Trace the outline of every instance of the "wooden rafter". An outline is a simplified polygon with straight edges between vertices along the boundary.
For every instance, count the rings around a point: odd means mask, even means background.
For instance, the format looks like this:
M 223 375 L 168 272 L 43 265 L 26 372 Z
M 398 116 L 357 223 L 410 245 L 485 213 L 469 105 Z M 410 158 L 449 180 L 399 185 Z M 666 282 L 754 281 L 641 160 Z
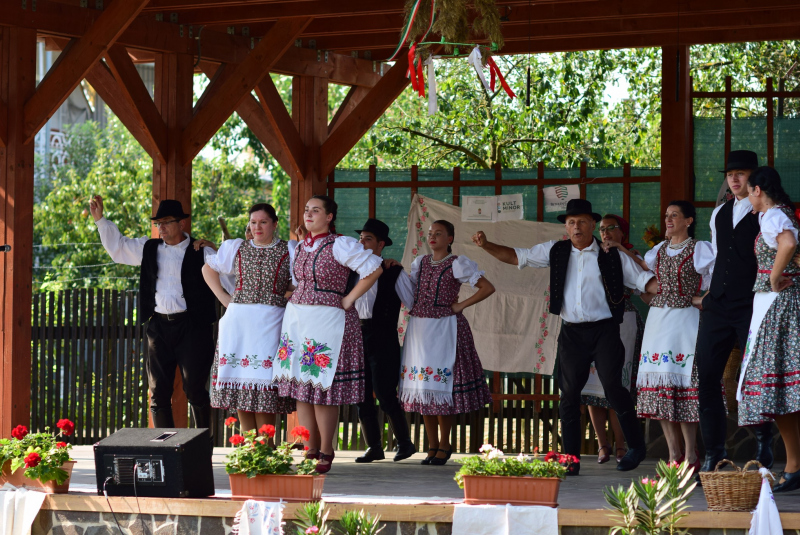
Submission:
M 337 129 L 337 135 L 329 137 L 322 145 L 320 152 L 320 176 L 327 176 L 386 110 L 394 101 L 410 82 L 406 75 L 408 67 L 408 56 L 404 54 L 384 76 L 379 83 L 364 96 L 361 101 L 340 124 Z
M 353 86 L 348 92 L 328 125 L 328 132 L 329 136 L 336 130 L 343 120 L 347 118 L 354 108 L 355 109 L 364 97 L 369 91 L 369 89 L 363 87 Z
M 125 48 L 121 44 L 110 47 L 106 55 L 106 60 L 111 71 L 118 82 L 121 97 L 130 102 L 130 108 L 135 114 L 135 119 L 157 153 L 158 159 L 165 163 L 165 155 L 167 151 L 167 133 L 166 126 L 156 106 Z
M 268 121 L 273 130 L 277 135 L 280 147 L 290 161 L 291 168 L 301 170 L 302 176 L 292 178 L 305 178 L 306 148 L 301 138 L 297 128 L 270 76 L 265 76 L 258 84 L 255 89 Z
M 268 75 L 269 70 L 278 59 L 293 44 L 295 39 L 312 20 L 307 17 L 300 17 L 289 19 L 269 32 L 259 43 L 242 63 L 238 65 L 232 74 L 219 89 L 219 93 L 214 99 L 195 111 L 193 118 L 184 131 L 181 147 L 181 157 L 184 164 L 192 160 L 235 109 L 245 96 L 252 91 L 263 77 Z
M 24 109 L 24 117 L 26 142 L 30 141 L 80 82 L 93 65 L 116 40 L 136 17 L 148 0 L 114 0 L 108 8 L 98 17 L 96 21 L 63 55 L 58 64 L 54 66 L 38 87 L 35 94 L 26 102 Z
M 7 105 L 4 100 L 0 97 L 0 148 L 5 148 L 7 145 L 8 134 L 7 111 Z

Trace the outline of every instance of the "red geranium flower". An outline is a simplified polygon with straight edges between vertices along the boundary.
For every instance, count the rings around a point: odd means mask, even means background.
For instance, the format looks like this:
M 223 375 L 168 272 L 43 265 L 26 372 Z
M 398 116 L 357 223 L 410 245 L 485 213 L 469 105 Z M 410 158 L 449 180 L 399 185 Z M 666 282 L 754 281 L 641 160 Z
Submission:
M 258 432 L 263 435 L 266 435 L 271 438 L 274 437 L 275 433 L 275 427 L 272 425 L 264 424 L 266 425 L 262 425 Z
M 234 417 L 229 417 L 224 421 L 224 425 L 227 427 L 233 426 L 238 420 Z
M 60 419 L 56 425 L 61 430 L 64 435 L 69 436 L 73 434 L 75 427 L 74 423 L 67 419 Z
M 36 467 L 41 462 L 41 457 L 37 452 L 33 452 L 24 458 L 25 466 L 27 468 L 31 468 Z
M 69 445 L 68 444 L 64 442 L 57 442 L 56 445 L 56 447 L 60 449 L 65 448 Z
M 306 428 L 302 426 L 297 426 L 292 429 L 290 433 L 292 437 L 297 438 L 302 438 L 303 441 L 310 441 L 310 431 Z
M 232 435 L 229 439 L 229 441 L 232 445 L 236 446 L 243 443 L 244 442 L 244 438 L 242 435 L 236 434 Z
M 545 455 L 544 460 L 545 462 L 549 462 L 549 461 L 558 459 L 558 454 L 554 451 L 550 451 Z
M 28 430 L 25 426 L 21 425 L 17 425 L 12 431 L 12 437 L 18 439 L 16 440 L 21 440 L 28 434 Z

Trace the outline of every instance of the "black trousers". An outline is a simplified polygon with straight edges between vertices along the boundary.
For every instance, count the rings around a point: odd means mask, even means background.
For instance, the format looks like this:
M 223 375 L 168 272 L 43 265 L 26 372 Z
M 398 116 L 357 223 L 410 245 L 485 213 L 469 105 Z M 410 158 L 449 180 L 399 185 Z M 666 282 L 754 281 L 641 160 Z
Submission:
M 197 326 L 190 318 L 188 314 L 180 314 L 170 321 L 153 315 L 146 330 L 149 352 L 146 363 L 151 399 L 151 410 L 170 408 L 176 368 L 180 368 L 184 390 L 190 404 L 203 407 L 211 404 L 207 384 L 214 357 L 214 346 L 211 325 Z
M 365 381 L 365 396 L 363 401 L 357 404 L 359 416 L 363 422 L 369 422 L 376 421 L 377 410 L 373 396 L 373 392 L 379 403 L 382 410 L 389 415 L 403 413 L 397 394 L 401 361 L 401 351 L 397 339 L 397 334 L 394 330 L 385 333 L 375 332 L 369 321 L 362 325 L 362 335 L 364 347 Z
M 624 347 L 620 338 L 620 325 L 612 318 L 595 322 L 577 323 L 563 322 L 558 342 L 559 346 L 559 360 L 558 377 L 561 394 L 559 410 L 562 426 L 565 452 L 579 456 L 581 443 L 580 414 L 581 392 L 589 377 L 591 361 L 595 362 L 596 369 L 606 397 L 614 410 L 619 414 L 633 411 L 635 407 L 629 392 L 622 384 L 622 371 L 624 364 Z
M 718 299 L 709 294 L 703 300 L 703 309 L 698 334 L 696 362 L 699 382 L 699 409 L 701 413 L 706 409 L 724 410 L 724 399 L 722 395 L 721 380 L 732 349 L 737 338 L 743 352 L 746 345 L 752 313 L 753 298 L 750 293 L 746 299 L 730 300 L 724 294 Z

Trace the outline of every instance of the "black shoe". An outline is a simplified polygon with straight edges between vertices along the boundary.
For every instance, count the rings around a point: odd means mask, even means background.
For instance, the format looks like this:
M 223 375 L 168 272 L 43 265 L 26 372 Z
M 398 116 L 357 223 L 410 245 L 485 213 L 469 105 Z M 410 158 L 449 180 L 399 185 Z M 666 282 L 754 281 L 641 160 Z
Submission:
M 369 447 L 362 456 L 357 457 L 355 460 L 356 463 L 368 463 L 373 461 L 384 460 L 385 456 L 384 451 L 376 448 Z
M 393 461 L 396 462 L 406 459 L 410 457 L 417 452 L 417 450 L 413 443 L 409 440 L 406 442 L 398 442 L 398 446 L 396 455 L 394 456 Z
M 774 465 L 774 460 L 772 444 L 773 434 L 773 426 L 772 422 L 767 422 L 760 425 L 752 427 L 757 441 L 757 448 L 755 456 L 755 460 L 759 461 L 763 467 L 770 469 Z
M 788 492 L 795 490 L 800 489 L 800 470 L 792 473 L 788 473 L 784 472 L 783 475 L 784 482 L 778 484 L 772 489 L 773 493 L 777 493 Z
M 430 465 L 433 458 L 435 458 L 435 453 L 439 450 L 435 448 L 428 449 L 428 453 L 433 452 L 434 452 L 434 456 L 428 456 L 419 463 L 422 465 Z
M 646 450 L 639 448 L 630 448 L 626 454 L 617 465 L 616 469 L 619 471 L 628 471 L 637 468 L 642 461 L 646 458 Z
M 451 457 L 452 451 L 452 446 L 450 450 L 446 450 L 438 449 L 438 451 L 443 452 L 447 455 L 444 458 L 434 457 L 431 459 L 429 464 L 434 465 L 440 466 L 445 465 L 447 461 Z
M 710 472 L 714 471 L 718 463 L 727 457 L 727 452 L 725 448 L 725 442 L 727 431 L 727 417 L 724 409 L 704 409 L 700 414 L 700 429 L 706 451 L 705 459 L 700 469 L 694 479 L 700 484 L 699 472 Z

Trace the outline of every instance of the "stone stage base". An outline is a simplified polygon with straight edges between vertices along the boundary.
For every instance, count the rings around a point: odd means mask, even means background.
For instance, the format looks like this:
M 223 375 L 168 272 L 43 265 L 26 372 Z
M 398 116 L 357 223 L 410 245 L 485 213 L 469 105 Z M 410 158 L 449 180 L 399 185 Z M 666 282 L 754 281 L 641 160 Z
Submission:
M 231 500 L 227 476 L 224 471 L 224 457 L 228 449 L 215 449 L 214 472 L 217 495 L 208 499 L 165 499 L 122 497 L 106 499 L 96 493 L 92 447 L 76 447 L 72 456 L 77 460 L 70 495 L 52 495 L 47 498 L 32 531 L 33 535 L 92 535 L 118 533 L 112 510 L 125 534 L 181 534 L 226 535 L 230 533 L 233 517 L 242 505 L 241 501 Z M 463 500 L 463 492 L 452 479 L 459 466 L 451 461 L 446 466 L 421 466 L 422 453 L 398 464 L 389 460 L 367 464 L 357 464 L 352 461 L 362 452 L 338 452 L 333 468 L 326 479 L 323 497 L 331 509 L 330 519 L 335 520 L 344 510 L 361 509 L 380 516 L 385 527 L 381 535 L 450 535 L 454 504 Z M 595 457 L 584 456 L 581 474 L 562 483 L 559 495 L 559 523 L 562 535 L 605 535 L 618 519 L 608 516 L 602 490 L 607 485 L 629 485 L 632 478 L 637 479 L 654 474 L 655 459 L 649 459 L 633 472 L 623 473 L 616 471 L 613 462 L 598 466 Z M 698 487 L 690 501 L 690 514 L 681 525 L 695 535 L 745 535 L 750 526 L 750 513 L 717 513 L 707 511 L 703 491 Z M 776 496 L 785 533 L 796 534 L 800 527 L 800 491 Z M 290 503 L 284 511 L 284 518 L 290 523 L 298 506 Z M 286 533 L 294 533 L 294 529 L 287 525 Z

